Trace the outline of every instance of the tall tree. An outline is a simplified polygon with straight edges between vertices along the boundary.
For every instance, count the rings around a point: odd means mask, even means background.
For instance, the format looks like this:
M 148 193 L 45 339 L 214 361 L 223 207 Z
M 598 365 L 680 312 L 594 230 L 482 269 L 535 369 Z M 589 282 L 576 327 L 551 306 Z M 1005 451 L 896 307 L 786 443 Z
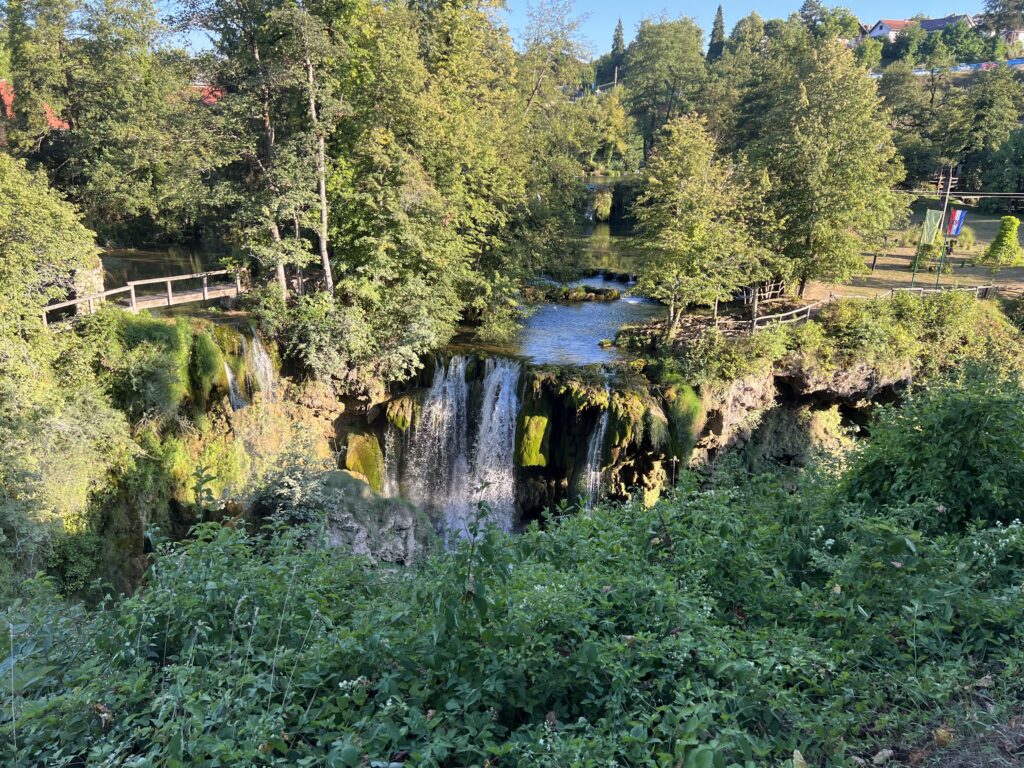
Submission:
M 722 56 L 725 44 L 725 34 L 723 10 L 722 6 L 718 5 L 714 19 L 706 59 L 709 64 L 714 62 Z
M 705 63 L 701 48 L 703 33 L 692 19 L 683 18 L 676 20 L 646 20 L 641 23 L 636 37 L 627 50 L 628 96 L 630 108 L 643 138 L 645 156 L 650 153 L 656 134 L 663 125 L 677 116 L 693 110 L 696 105 L 696 98 L 705 76 Z
M 743 216 L 753 203 L 755 195 L 731 163 L 716 156 L 715 144 L 702 118 L 683 116 L 670 121 L 663 128 L 644 172 L 644 186 L 635 208 L 644 255 L 639 281 L 641 289 L 668 305 L 670 315 L 665 338 L 673 340 L 688 305 L 717 305 L 717 301 L 728 299 L 738 287 L 747 284 L 760 273 L 759 248 L 751 241 Z
M 44 174 L 30 172 L 22 162 L 0 151 L 0 336 L 25 335 L 32 329 L 41 328 L 40 312 L 43 306 L 55 299 L 64 299 L 73 288 L 75 271 L 96 267 L 97 250 L 93 234 L 82 225 L 76 210 L 49 187 Z
M 74 14 L 78 8 L 74 0 L 12 0 L 7 5 L 8 48 L 13 89 L 16 95 L 16 115 L 13 128 L 8 134 L 8 139 L 16 150 L 23 152 L 37 151 L 54 129 L 63 123 L 68 72 L 67 54 Z
M 985 7 L 987 19 L 996 32 L 1006 32 L 1019 29 L 1024 27 L 1024 0 L 985 0 Z
M 862 248 L 883 236 L 906 206 L 892 188 L 905 176 L 872 79 L 855 63 L 852 53 L 833 40 L 812 39 L 803 33 L 775 43 L 768 55 L 776 64 L 767 76 L 767 99 L 761 119 L 761 134 L 748 149 L 755 163 L 766 170 L 773 182 L 769 199 L 782 224 L 775 247 L 792 260 L 794 276 L 799 279 L 801 294 L 810 279 L 843 280 L 863 269 Z
M 619 61 L 624 57 L 626 50 L 624 35 L 624 30 L 621 17 L 617 22 L 613 35 L 611 51 L 612 56 Z

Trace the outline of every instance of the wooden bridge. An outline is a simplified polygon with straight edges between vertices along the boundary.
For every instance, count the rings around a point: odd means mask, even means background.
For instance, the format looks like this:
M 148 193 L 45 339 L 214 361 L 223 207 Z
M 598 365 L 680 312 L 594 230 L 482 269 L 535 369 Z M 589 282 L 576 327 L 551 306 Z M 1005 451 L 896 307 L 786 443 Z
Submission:
M 241 278 L 241 273 L 228 270 L 216 270 L 206 272 L 171 276 L 131 281 L 123 287 L 104 291 L 100 293 L 46 306 L 42 313 L 43 325 L 49 325 L 49 312 L 73 307 L 80 313 L 92 314 L 103 303 L 114 297 L 122 297 L 118 304 L 133 312 L 227 297 L 238 296 L 245 291 Z M 138 294 L 139 286 L 164 285 L 164 291 L 157 294 Z M 175 292 L 175 284 L 186 281 L 200 281 L 198 286 L 189 287 L 181 286 Z M 211 278 L 221 278 L 226 276 L 230 278 L 231 282 L 211 282 Z

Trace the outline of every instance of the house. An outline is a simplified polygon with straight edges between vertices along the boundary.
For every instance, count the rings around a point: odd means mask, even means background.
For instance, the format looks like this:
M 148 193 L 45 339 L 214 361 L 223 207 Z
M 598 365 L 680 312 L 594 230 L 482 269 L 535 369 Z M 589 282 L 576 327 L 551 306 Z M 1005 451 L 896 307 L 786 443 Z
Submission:
M 956 25 L 957 23 L 964 22 L 968 27 L 973 28 L 977 26 L 977 23 L 973 16 L 962 14 L 957 14 L 937 19 L 925 19 L 920 21 L 920 25 L 923 30 L 928 33 L 941 31 L 947 27 Z
M 909 20 L 881 19 L 874 24 L 867 33 L 867 37 L 879 39 L 886 39 L 890 42 L 894 41 L 900 31 L 917 22 Z

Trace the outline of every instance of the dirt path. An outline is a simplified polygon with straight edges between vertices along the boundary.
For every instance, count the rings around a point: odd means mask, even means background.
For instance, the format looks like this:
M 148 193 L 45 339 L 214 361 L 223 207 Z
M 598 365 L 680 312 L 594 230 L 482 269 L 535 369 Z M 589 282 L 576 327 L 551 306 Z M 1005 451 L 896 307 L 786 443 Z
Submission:
M 859 276 L 846 283 L 834 284 L 815 282 L 808 286 L 805 299 L 811 301 L 828 298 L 829 294 L 844 295 L 873 296 L 887 294 L 895 287 L 910 287 L 911 283 L 914 250 L 910 248 L 894 248 L 888 254 L 878 258 L 874 271 Z M 1024 292 L 1024 268 L 1005 269 L 999 272 L 994 279 L 989 268 L 973 265 L 974 255 L 956 253 L 947 260 L 947 268 L 952 267 L 947 274 L 937 275 L 935 271 L 929 271 L 929 265 L 922 260 L 914 285 L 918 287 L 935 287 L 937 276 L 939 286 L 968 286 L 994 284 L 1003 288 L 1010 293 Z M 872 260 L 868 258 L 865 263 L 870 270 Z

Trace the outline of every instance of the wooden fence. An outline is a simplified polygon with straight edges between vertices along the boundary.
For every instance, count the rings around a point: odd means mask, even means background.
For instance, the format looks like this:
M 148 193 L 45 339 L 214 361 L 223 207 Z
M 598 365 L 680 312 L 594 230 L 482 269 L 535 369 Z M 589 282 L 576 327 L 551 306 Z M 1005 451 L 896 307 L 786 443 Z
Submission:
M 921 295 L 936 294 L 946 292 L 963 292 L 973 294 L 976 298 L 985 299 L 995 295 L 999 289 L 993 284 L 986 285 L 955 287 L 946 286 L 930 287 L 899 287 L 891 289 L 891 295 L 898 293 L 913 293 Z
M 781 313 L 772 315 L 768 315 L 754 318 L 751 322 L 750 329 L 754 331 L 774 325 L 779 325 L 786 324 L 808 319 L 819 310 L 821 306 L 835 299 L 830 299 L 818 301 L 811 304 Z
M 241 273 L 228 270 L 216 270 L 206 272 L 130 281 L 126 286 L 79 298 L 46 306 L 42 312 L 43 325 L 49 325 L 49 313 L 56 310 L 74 307 L 84 307 L 86 314 L 94 313 L 97 307 L 112 297 L 128 293 L 128 304 L 124 307 L 135 313 L 143 309 L 175 306 L 180 304 L 239 295 L 245 290 L 241 277 Z M 139 295 L 137 290 L 140 286 L 157 285 L 164 285 L 164 292 L 156 295 Z M 174 285 L 181 281 L 197 280 L 202 281 L 199 288 L 174 291 Z M 233 276 L 233 283 L 210 285 L 210 278 Z

